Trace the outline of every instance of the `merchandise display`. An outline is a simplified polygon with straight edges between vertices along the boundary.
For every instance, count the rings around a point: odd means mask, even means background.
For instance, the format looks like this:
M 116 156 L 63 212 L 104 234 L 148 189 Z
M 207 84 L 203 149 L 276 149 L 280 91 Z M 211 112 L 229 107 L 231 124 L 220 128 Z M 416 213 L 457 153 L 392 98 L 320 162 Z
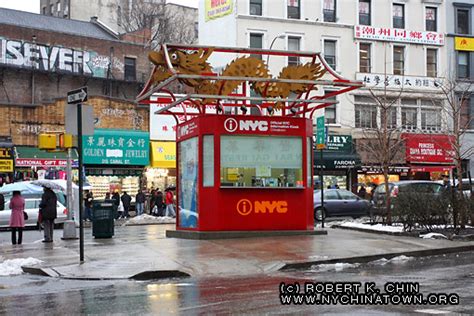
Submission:
M 139 187 L 140 179 L 138 176 L 116 177 L 118 176 L 88 176 L 87 179 L 88 183 L 92 186 L 92 191 L 96 199 L 101 199 L 105 198 L 106 193 L 112 193 L 116 191 L 116 190 L 120 193 L 126 191 L 129 195 L 134 196 L 137 194 Z

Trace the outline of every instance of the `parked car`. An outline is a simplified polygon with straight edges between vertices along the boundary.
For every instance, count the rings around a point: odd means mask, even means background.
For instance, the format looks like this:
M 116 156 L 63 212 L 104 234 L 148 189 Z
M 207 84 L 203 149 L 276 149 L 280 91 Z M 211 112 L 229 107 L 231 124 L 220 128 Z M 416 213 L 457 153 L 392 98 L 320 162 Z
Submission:
M 315 190 L 313 195 L 314 201 L 314 216 L 315 220 L 320 221 L 325 217 L 338 216 L 350 216 L 355 218 L 369 215 L 369 212 L 371 205 L 369 201 L 363 199 L 349 191 L 341 189 L 324 189 L 324 209 L 321 205 L 321 190 Z
M 25 201 L 25 210 L 28 215 L 28 220 L 25 221 L 25 226 L 37 226 L 38 215 L 39 211 L 39 205 L 41 201 L 41 197 L 36 197 L 28 195 L 24 195 Z M 8 227 L 11 214 L 11 209 L 9 208 L 10 196 L 5 201 L 5 210 L 0 211 L 0 227 Z M 55 224 L 63 224 L 67 219 L 67 209 L 58 199 L 57 206 L 57 219 L 55 220 Z
M 393 182 L 388 184 L 390 195 L 390 199 L 391 207 L 392 209 L 397 198 L 398 198 L 404 194 L 409 193 L 415 193 L 431 195 L 434 197 L 436 197 L 444 192 L 444 186 L 440 183 L 432 181 L 416 180 L 408 180 L 404 181 Z M 372 196 L 372 215 L 382 215 L 385 213 L 386 203 L 386 194 L 385 184 L 381 184 L 376 187 Z

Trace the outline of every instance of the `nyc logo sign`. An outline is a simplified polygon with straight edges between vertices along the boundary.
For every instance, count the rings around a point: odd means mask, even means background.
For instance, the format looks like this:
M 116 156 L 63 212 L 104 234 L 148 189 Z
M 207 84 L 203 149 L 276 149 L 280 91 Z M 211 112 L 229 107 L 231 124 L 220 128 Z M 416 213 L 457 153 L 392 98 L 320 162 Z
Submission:
M 258 131 L 263 132 L 268 131 L 269 127 L 268 126 L 268 122 L 266 121 L 254 120 L 239 120 L 239 121 L 234 118 L 229 118 L 224 121 L 224 127 L 227 132 L 232 133 L 238 131 Z
M 236 205 L 236 209 L 239 214 L 243 216 L 247 216 L 253 212 L 257 214 L 262 213 L 262 214 L 271 213 L 269 214 L 276 213 L 284 213 L 288 212 L 288 205 L 287 201 L 275 201 L 277 200 L 269 201 L 254 201 L 253 203 L 247 199 L 240 199 Z

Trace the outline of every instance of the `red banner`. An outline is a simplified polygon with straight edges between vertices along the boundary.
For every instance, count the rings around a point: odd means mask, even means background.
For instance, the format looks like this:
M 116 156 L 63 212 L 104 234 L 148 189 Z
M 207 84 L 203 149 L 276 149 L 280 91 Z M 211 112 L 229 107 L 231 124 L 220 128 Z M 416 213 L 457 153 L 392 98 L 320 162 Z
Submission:
M 402 136 L 406 141 L 406 158 L 408 162 L 415 163 L 453 163 L 454 152 L 452 146 L 453 140 L 451 136 L 445 135 L 433 135 L 411 134 L 403 134 Z

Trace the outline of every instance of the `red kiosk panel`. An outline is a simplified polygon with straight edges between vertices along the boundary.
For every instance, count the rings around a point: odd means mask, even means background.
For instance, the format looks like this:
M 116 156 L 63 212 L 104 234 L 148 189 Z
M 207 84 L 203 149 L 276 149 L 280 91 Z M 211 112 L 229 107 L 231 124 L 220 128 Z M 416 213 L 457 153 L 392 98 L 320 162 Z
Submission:
M 248 116 L 206 115 L 197 117 L 185 123 L 178 125 L 177 134 L 178 184 L 177 197 L 179 210 L 178 214 L 177 229 L 187 229 L 203 231 L 288 230 L 314 230 L 311 145 L 312 127 L 311 120 L 303 118 Z

